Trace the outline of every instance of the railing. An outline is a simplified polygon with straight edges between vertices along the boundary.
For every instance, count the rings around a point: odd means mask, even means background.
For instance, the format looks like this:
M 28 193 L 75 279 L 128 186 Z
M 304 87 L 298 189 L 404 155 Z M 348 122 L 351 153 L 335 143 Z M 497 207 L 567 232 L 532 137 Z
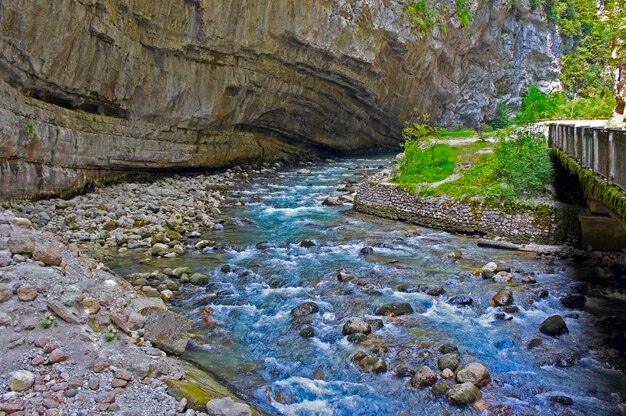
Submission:
M 589 169 L 606 179 L 608 183 L 619 186 L 622 190 L 626 190 L 626 130 L 601 128 L 585 126 L 578 126 L 566 124 L 550 124 L 549 129 L 549 142 L 551 146 L 559 149 L 579 162 L 582 167 Z

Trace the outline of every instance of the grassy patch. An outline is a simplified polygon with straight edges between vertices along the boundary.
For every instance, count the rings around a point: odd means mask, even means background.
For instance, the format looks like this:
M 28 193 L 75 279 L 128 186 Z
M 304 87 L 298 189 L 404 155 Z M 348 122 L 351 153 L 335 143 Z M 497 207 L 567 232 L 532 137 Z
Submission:
M 450 130 L 446 129 L 441 129 L 439 132 L 439 137 L 444 138 L 463 138 L 474 137 L 478 135 L 478 131 L 467 129 L 454 129 Z
M 544 193 L 546 184 L 550 181 L 552 172 L 552 164 L 550 159 L 548 147 L 538 135 L 524 132 L 518 133 L 511 140 L 499 142 L 496 146 L 493 154 L 474 155 L 475 159 L 475 165 L 464 172 L 463 177 L 455 181 L 449 182 L 435 188 L 419 189 L 421 195 L 449 195 L 456 198 L 481 197 L 486 199 L 501 200 L 506 200 L 510 202 L 522 201 L 532 196 Z

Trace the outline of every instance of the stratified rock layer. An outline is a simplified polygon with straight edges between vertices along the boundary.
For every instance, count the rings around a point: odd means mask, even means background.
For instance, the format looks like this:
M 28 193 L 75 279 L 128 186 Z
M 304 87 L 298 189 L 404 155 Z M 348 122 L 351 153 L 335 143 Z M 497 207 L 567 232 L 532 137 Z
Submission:
M 112 177 L 139 170 L 172 170 L 220 167 L 253 160 L 271 160 L 322 152 L 342 153 L 397 146 L 403 122 L 415 114 L 430 113 L 439 123 L 477 126 L 494 111 L 496 97 L 514 102 L 530 83 L 539 83 L 546 88 L 558 84 L 558 58 L 560 42 L 554 31 L 523 0 L 513 7 L 500 0 L 476 10 L 471 29 L 463 29 L 453 15 L 448 29 L 418 36 L 410 30 L 400 3 L 386 0 L 298 1 L 191 0 L 172 2 L 161 0 L 5 0 L 0 3 L 0 199 L 66 191 L 82 187 L 87 181 Z

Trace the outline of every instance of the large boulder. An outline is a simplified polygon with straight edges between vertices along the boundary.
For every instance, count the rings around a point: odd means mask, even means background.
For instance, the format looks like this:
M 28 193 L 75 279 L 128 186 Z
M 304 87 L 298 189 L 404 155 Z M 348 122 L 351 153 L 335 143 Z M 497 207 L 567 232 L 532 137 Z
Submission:
M 61 247 L 57 244 L 51 242 L 43 241 L 38 241 L 32 254 L 33 260 L 40 261 L 47 265 L 54 266 L 61 266 L 62 262 L 62 252 Z
M 492 298 L 490 302 L 492 306 L 507 306 L 513 304 L 513 296 L 511 291 L 507 289 L 502 289 L 495 294 Z
M 192 325 L 192 321 L 185 317 L 167 310 L 155 308 L 144 309 L 143 313 L 146 318 L 144 329 L 144 338 L 160 349 L 175 354 L 181 354 L 185 351 L 188 340 L 188 333 L 191 329 Z
M 557 315 L 553 315 L 543 321 L 539 329 L 541 333 L 551 336 L 558 336 L 568 334 L 569 330 L 565 322 L 561 316 Z
M 457 369 L 460 364 L 460 356 L 457 352 L 453 352 L 444 355 L 439 358 L 437 362 L 439 370 L 449 369 L 453 371 Z
M 395 304 L 387 304 L 380 307 L 376 309 L 375 314 L 379 316 L 399 316 L 403 315 L 412 314 L 414 311 L 409 303 L 397 303 Z
M 465 383 L 469 382 L 479 387 L 483 387 L 491 382 L 491 377 L 489 372 L 486 367 L 479 363 L 470 363 L 465 366 L 457 372 L 457 382 L 461 383 Z
M 8 239 L 8 248 L 12 254 L 30 254 L 34 251 L 35 247 L 35 240 L 32 234 L 23 233 L 21 234 L 15 234 Z
M 446 399 L 452 403 L 465 405 L 473 403 L 481 398 L 482 394 L 478 388 L 473 384 L 469 382 L 464 383 L 455 385 L 448 389 L 446 393 Z
M 368 322 L 361 318 L 356 317 L 354 318 L 350 318 L 344 325 L 342 331 L 343 335 L 362 334 L 368 334 L 372 332 L 372 328 Z

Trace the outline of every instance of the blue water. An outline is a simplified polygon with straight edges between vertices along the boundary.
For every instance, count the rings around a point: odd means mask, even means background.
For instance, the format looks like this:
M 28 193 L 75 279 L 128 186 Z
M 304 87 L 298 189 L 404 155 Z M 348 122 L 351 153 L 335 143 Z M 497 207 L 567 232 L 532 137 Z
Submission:
M 462 415 L 485 414 L 498 410 L 503 414 L 573 414 L 624 415 L 625 375 L 606 364 L 611 351 L 602 345 L 602 336 L 597 323 L 598 315 L 624 309 L 626 301 L 618 296 L 589 298 L 585 312 L 565 310 L 558 301 L 560 296 L 574 292 L 573 285 L 591 272 L 575 264 L 530 254 L 478 248 L 474 239 L 352 213 L 351 206 L 327 207 L 320 205 L 326 196 L 334 193 L 344 179 L 362 179 L 390 161 L 386 157 L 328 161 L 310 167 L 311 175 L 297 175 L 295 169 L 254 177 L 251 182 L 229 192 L 228 206 L 222 207 L 224 232 L 205 231 L 205 236 L 216 241 L 224 250 L 195 251 L 173 261 L 209 275 L 212 283 L 202 288 L 187 286 L 182 290 L 173 307 L 195 320 L 195 337 L 184 357 L 228 380 L 238 392 L 269 413 L 291 415 Z M 464 363 L 479 361 L 489 368 L 494 382 L 482 389 L 484 399 L 475 407 L 457 407 L 431 395 L 430 389 L 409 388 L 408 379 L 395 377 L 394 369 L 403 365 L 413 368 L 426 364 L 436 369 L 437 348 L 443 341 L 458 344 Z M 385 326 L 360 344 L 351 344 L 342 334 L 342 325 L 350 316 L 372 318 L 376 307 L 389 302 L 409 302 L 417 312 L 394 321 L 384 317 Z M 504 286 L 512 289 L 519 312 L 509 321 L 496 320 L 488 299 Z M 484 280 L 472 274 L 488 261 L 503 262 L 511 266 L 517 279 L 507 284 Z M 363 374 L 350 358 L 358 348 L 386 360 L 389 371 L 383 375 Z M 539 334 L 538 325 L 549 315 L 578 313 L 578 318 L 565 318 L 571 334 L 556 339 Z M 295 322 L 289 311 L 304 301 L 315 301 L 321 309 L 308 323 Z M 541 357 L 557 351 L 572 351 L 577 359 L 575 366 L 562 369 L 546 363 Z M 421 293 L 405 293 L 397 290 L 402 285 L 410 288 L 418 286 L 444 286 L 446 293 L 438 299 Z M 369 286 L 338 282 L 336 272 L 344 267 Z M 455 307 L 446 302 L 448 298 L 459 294 L 472 296 L 474 303 L 471 307 Z M 125 272 L 136 271 L 144 266 L 131 266 L 132 253 L 117 259 L 113 266 Z M 547 400 L 552 395 L 567 395 L 575 404 L 567 407 Z M 211 306 L 216 324 L 205 323 L 199 311 L 201 307 Z M 531 288 L 545 287 L 551 295 L 533 302 Z M 534 271 L 538 285 L 522 284 L 518 277 Z M 315 328 L 315 338 L 301 338 L 298 331 L 309 324 Z M 543 347 L 529 352 L 525 345 L 533 338 L 543 338 Z M 461 249 L 464 259 L 455 262 L 447 258 L 448 252 Z M 374 246 L 374 255 L 364 256 L 358 253 L 364 246 Z M 307 249 L 297 244 L 302 240 L 313 240 L 317 246 Z M 232 271 L 224 274 L 219 267 L 230 263 Z M 259 242 L 268 242 L 271 248 L 256 248 Z

